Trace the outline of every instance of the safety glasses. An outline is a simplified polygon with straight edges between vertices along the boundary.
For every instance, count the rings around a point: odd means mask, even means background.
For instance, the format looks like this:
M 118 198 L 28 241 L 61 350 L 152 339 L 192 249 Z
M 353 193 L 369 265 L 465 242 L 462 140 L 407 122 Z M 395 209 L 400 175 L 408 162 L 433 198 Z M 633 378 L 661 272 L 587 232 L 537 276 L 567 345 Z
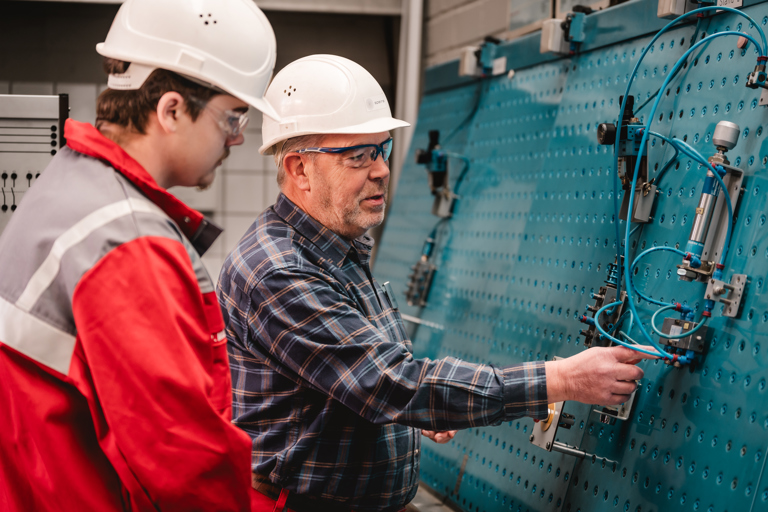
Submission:
M 366 144 L 347 147 L 318 147 L 301 149 L 296 151 L 298 153 L 319 153 L 342 154 L 346 166 L 354 168 L 364 168 L 369 166 L 381 155 L 386 163 L 391 155 L 393 144 L 393 140 L 391 137 L 380 144 Z
M 229 139 L 237 138 L 244 130 L 248 123 L 249 119 L 247 113 L 230 110 L 221 109 L 211 106 L 209 102 L 204 101 L 192 96 L 187 98 L 189 102 L 196 105 L 205 111 L 209 112 L 214 118 L 219 126 Z

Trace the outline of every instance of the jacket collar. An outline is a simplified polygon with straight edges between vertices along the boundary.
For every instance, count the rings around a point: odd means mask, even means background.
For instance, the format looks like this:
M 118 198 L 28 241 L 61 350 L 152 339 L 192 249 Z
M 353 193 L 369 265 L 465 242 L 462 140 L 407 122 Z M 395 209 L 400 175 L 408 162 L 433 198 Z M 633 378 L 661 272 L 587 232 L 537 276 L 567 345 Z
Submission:
M 347 256 L 356 254 L 363 266 L 369 264 L 373 239 L 366 234 L 356 239 L 351 243 L 329 229 L 298 207 L 281 192 L 274 207 L 275 212 L 288 223 L 300 234 L 306 238 L 320 250 L 326 257 L 338 267 L 342 266 Z
M 187 238 L 191 241 L 197 252 L 201 255 L 210 247 L 223 230 L 213 223 L 205 219 L 201 213 L 189 207 L 158 185 L 145 169 L 116 143 L 104 136 L 92 125 L 68 119 L 65 124 L 65 137 L 70 148 L 79 153 L 105 161 L 132 183 L 151 201 L 159 207 L 176 223 Z

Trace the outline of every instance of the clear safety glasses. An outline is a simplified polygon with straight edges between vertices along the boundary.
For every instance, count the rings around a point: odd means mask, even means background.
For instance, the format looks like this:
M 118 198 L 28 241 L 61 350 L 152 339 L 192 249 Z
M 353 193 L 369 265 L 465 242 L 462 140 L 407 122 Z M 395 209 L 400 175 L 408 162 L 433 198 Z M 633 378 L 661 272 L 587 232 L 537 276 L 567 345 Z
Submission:
M 391 137 L 380 144 L 366 144 L 347 147 L 318 147 L 301 149 L 296 151 L 298 153 L 319 153 L 342 154 L 346 166 L 354 168 L 364 168 L 369 166 L 381 155 L 386 163 L 391 155 L 393 144 L 393 140 Z
M 204 101 L 190 95 L 188 100 L 213 116 L 219 126 L 229 139 L 233 139 L 239 136 L 244 130 L 248 123 L 249 119 L 247 113 L 230 110 L 221 109 L 211 106 L 209 102 Z

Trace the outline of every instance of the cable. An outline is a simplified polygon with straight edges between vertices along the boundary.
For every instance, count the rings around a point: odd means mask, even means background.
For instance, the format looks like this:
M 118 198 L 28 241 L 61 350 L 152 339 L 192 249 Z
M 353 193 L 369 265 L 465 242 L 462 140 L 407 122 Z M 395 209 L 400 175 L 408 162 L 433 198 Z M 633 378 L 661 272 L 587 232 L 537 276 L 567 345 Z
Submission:
M 632 288 L 639 296 L 647 302 L 661 306 L 675 305 L 670 303 L 659 301 L 651 298 L 645 295 L 636 288 L 633 281 L 634 270 L 639 260 L 651 252 L 662 251 L 666 251 L 673 252 L 682 256 L 685 257 L 686 253 L 678 249 L 667 247 L 654 247 L 644 251 L 636 257 L 629 269 L 628 280 L 628 288 Z
M 675 145 L 671 145 L 675 151 L 675 155 L 666 162 L 666 163 L 653 179 L 652 178 L 651 183 L 657 184 L 672 165 L 679 157 L 680 151 Z
M 696 327 L 691 330 L 684 333 L 678 335 L 666 334 L 662 332 L 656 327 L 655 322 L 657 317 L 661 312 L 673 309 L 677 306 L 673 304 L 661 308 L 654 313 L 651 320 L 651 326 L 654 332 L 660 336 L 669 339 L 679 339 L 687 337 L 698 331 L 705 324 L 705 320 L 700 321 Z
M 680 150 L 689 156 L 698 160 L 698 162 L 712 170 L 714 177 L 718 182 L 723 192 L 727 208 L 729 220 L 727 226 L 726 237 L 724 241 L 723 250 L 720 256 L 719 264 L 723 265 L 730 246 L 733 222 L 733 208 L 728 189 L 725 184 L 716 167 L 709 162 L 699 153 L 685 142 L 677 140 L 676 143 L 681 145 Z
M 666 141 L 685 154 L 705 167 L 712 170 L 715 177 L 724 193 L 729 219 L 727 226 L 726 237 L 724 241 L 723 250 L 721 254 L 719 263 L 723 265 L 730 245 L 730 243 L 733 221 L 733 209 L 732 204 L 728 190 L 717 169 L 696 150 L 686 143 L 678 139 L 671 139 L 652 131 L 651 130 L 650 134 Z
M 738 10 L 732 8 L 711 6 L 698 8 L 680 16 L 663 27 L 651 40 L 641 54 L 629 77 L 627 86 L 621 104 L 617 124 L 616 132 L 621 134 L 621 125 L 622 117 L 631 88 L 641 63 L 652 46 L 662 35 L 677 24 L 690 17 L 712 11 L 723 11 L 738 15 L 748 20 L 758 31 L 763 43 L 763 50 L 761 55 L 768 53 L 768 45 L 764 31 L 756 21 L 748 15 Z M 621 247 L 619 230 L 618 179 L 618 164 L 620 139 L 618 136 L 614 146 L 615 162 L 613 178 L 616 246 L 616 262 L 620 265 L 621 257 Z M 667 84 L 679 71 L 675 68 L 659 91 L 664 90 Z M 621 290 L 621 280 L 618 280 L 617 297 Z M 693 46 L 684 56 L 685 58 L 698 44 Z M 648 125 L 649 127 L 653 116 L 650 116 Z M 657 96 L 656 105 L 661 96 Z M 697 20 L 697 29 L 700 24 Z M 628 238 L 625 246 L 628 246 Z M 755 41 L 756 47 L 760 48 Z
M 756 40 L 752 36 L 736 31 L 723 31 L 709 36 L 692 45 L 680 58 L 674 66 L 672 72 L 665 80 L 661 88 L 663 91 L 668 86 L 676 69 L 680 67 L 694 50 L 718 37 L 727 36 L 734 36 L 745 37 L 753 42 L 760 51 L 761 58 L 765 53 L 759 47 Z M 643 131 L 638 154 L 643 154 L 645 150 L 650 132 L 650 127 L 652 123 L 661 98 L 660 94 L 656 99 L 649 114 L 649 120 Z M 658 350 L 662 352 L 659 345 L 651 337 L 641 322 L 638 322 L 638 328 L 645 338 Z M 638 157 L 634 171 L 632 183 L 630 190 L 635 190 L 639 173 L 639 169 L 642 159 Z M 632 290 L 628 286 L 627 291 L 628 304 L 634 315 L 639 318 L 632 296 Z M 629 244 L 625 243 L 625 257 L 624 261 L 625 269 L 625 276 L 629 271 Z M 634 194 L 630 194 L 628 212 L 632 212 L 634 204 Z M 629 223 L 627 223 L 626 231 L 627 241 L 629 237 Z M 765 37 L 761 29 L 761 36 L 765 43 Z M 614 174 L 614 182 L 616 182 L 617 171 Z M 747 16 L 736 10 L 740 15 Z M 728 203 L 730 206 L 730 199 L 728 196 Z M 660 32 L 654 39 L 658 38 Z M 618 146 L 616 153 L 618 156 Z M 666 358 L 671 358 L 668 354 Z M 716 171 L 715 175 L 719 178 Z M 694 12 L 702 10 L 695 10 Z
M 657 352 L 651 352 L 647 350 L 639 348 L 639 346 L 645 346 L 639 344 L 631 345 L 620 340 L 612 336 L 605 331 L 600 324 L 599 318 L 602 313 L 608 309 L 621 304 L 621 302 L 617 301 L 604 306 L 598 310 L 595 316 L 595 326 L 602 336 L 613 342 L 628 348 L 648 355 L 660 357 L 670 358 L 670 355 L 664 351 L 656 347 Z
M 460 131 L 465 126 L 472 121 L 478 110 L 483 96 L 484 88 L 484 81 L 481 77 L 478 82 L 478 86 L 479 85 L 474 106 L 466 118 L 443 139 L 442 145 L 444 145 Z
M 462 160 L 465 164 L 463 169 L 459 174 L 454 185 L 454 194 L 458 197 L 458 191 L 469 169 L 471 163 L 469 158 L 464 155 L 456 153 L 450 152 L 446 152 L 447 156 Z

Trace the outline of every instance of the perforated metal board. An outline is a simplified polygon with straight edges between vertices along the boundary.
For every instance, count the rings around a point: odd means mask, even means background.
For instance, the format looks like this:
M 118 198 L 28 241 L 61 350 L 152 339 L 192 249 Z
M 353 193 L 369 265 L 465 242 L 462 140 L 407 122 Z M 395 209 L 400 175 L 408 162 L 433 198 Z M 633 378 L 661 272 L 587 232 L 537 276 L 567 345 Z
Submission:
M 768 109 L 756 106 L 760 92 L 744 88 L 744 80 L 755 64 L 754 46 L 739 51 L 735 38 L 719 38 L 698 53 L 665 94 L 652 129 L 686 140 L 706 156 L 713 154 L 711 135 L 718 120 L 738 122 L 743 134 L 729 156 L 732 164 L 745 170 L 744 193 L 726 266 L 726 281 L 736 272 L 751 276 L 740 319 L 723 318 L 717 308 L 710 325 L 714 333 L 701 364 L 678 370 L 657 362 L 641 363 L 646 372 L 631 417 L 612 426 L 602 424 L 590 406 L 567 402 L 566 411 L 576 416 L 575 428 L 559 431 L 558 440 L 617 462 L 615 466 L 544 451 L 528 442 L 533 423 L 530 419 L 460 432 L 452 442 L 442 446 L 425 441 L 422 453 L 422 480 L 464 510 L 478 512 L 517 510 L 730 511 L 768 510 L 768 480 L 764 475 L 768 435 L 768 340 L 768 299 L 765 288 L 768 271 L 767 215 Z M 432 327 L 409 324 L 417 357 L 455 356 L 470 361 L 504 365 L 576 354 L 584 349 L 577 319 L 605 278 L 606 265 L 616 257 L 612 195 L 613 149 L 596 145 L 595 125 L 615 120 L 627 78 L 656 25 L 642 37 L 583 52 L 572 58 L 544 62 L 516 70 L 515 76 L 442 86 L 434 72 L 422 103 L 411 152 L 427 146 L 427 130 L 439 129 L 444 137 L 467 118 L 480 91 L 478 112 L 444 147 L 472 159 L 452 221 L 442 224 L 434 258 L 438 269 L 426 308 L 401 307 L 405 313 L 431 322 Z M 436 223 L 424 169 L 410 162 L 403 172 L 374 269 L 378 279 L 404 292 L 409 268 L 418 259 L 424 239 Z M 685 246 L 704 173 L 686 157 L 661 180 L 653 222 L 641 229 L 636 250 L 656 245 Z M 655 91 L 693 38 L 727 29 L 746 30 L 746 23 L 732 15 L 722 15 L 680 28 L 661 38 L 643 64 L 632 92 L 642 101 Z M 640 265 L 636 285 L 656 298 L 690 303 L 700 314 L 704 284 L 679 282 L 675 274 L 676 257 L 656 252 Z M 673 153 L 657 141 L 650 147 L 651 176 Z M 768 3 L 744 9 L 768 30 Z M 613 28 L 619 34 L 639 30 L 632 18 Z M 644 304 L 639 309 L 646 325 L 655 309 Z M 451 172 L 454 180 L 463 163 L 451 160 Z M 656 2 L 647 1 L 643 8 L 655 11 Z

